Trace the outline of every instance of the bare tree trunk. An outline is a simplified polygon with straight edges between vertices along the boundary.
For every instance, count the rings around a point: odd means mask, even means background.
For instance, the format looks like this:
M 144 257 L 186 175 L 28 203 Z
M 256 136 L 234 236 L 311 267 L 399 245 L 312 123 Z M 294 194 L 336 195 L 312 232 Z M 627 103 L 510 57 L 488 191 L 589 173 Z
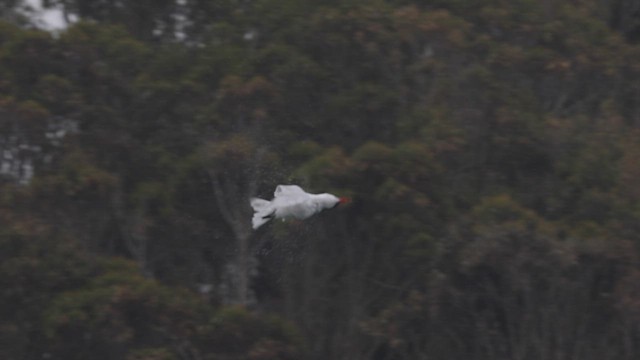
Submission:
M 148 223 L 146 219 L 144 207 L 132 212 L 128 211 L 125 202 L 122 188 L 122 184 L 118 183 L 111 198 L 111 206 L 115 217 L 119 232 L 123 239 L 126 248 L 136 261 L 142 273 L 148 277 L 153 277 L 153 272 L 149 265 L 148 252 L 148 237 L 147 235 Z
M 247 189 L 240 189 L 239 186 L 210 169 L 208 172 L 210 177 L 213 192 L 215 196 L 218 209 L 224 220 L 230 228 L 233 234 L 235 245 L 235 258 L 227 268 L 227 283 L 228 295 L 227 302 L 236 304 L 247 305 L 253 302 L 253 297 L 250 291 L 250 284 L 251 274 L 255 266 L 255 260 L 251 251 L 250 240 L 252 234 L 249 222 L 250 214 L 247 201 L 255 186 L 255 180 L 249 179 Z

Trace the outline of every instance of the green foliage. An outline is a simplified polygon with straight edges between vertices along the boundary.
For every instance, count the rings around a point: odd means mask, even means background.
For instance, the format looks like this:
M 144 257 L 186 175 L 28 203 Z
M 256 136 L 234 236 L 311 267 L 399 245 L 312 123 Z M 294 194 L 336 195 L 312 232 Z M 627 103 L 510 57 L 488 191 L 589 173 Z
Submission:
M 276 317 L 269 317 L 261 318 L 239 307 L 229 307 L 217 312 L 200 330 L 201 341 L 205 347 L 218 356 L 230 359 L 244 359 L 246 355 L 250 359 L 293 359 L 300 356 L 301 342 L 291 325 Z
M 207 310 L 193 294 L 181 289 L 165 287 L 152 280 L 144 278 L 133 263 L 117 259 L 98 264 L 98 274 L 87 284 L 81 288 L 70 292 L 64 292 L 53 298 L 45 313 L 44 328 L 52 347 L 52 351 L 60 356 L 76 358 L 96 357 L 95 351 L 101 349 L 107 353 L 101 356 L 108 358 L 117 354 L 118 349 L 123 352 L 132 347 L 144 344 L 159 346 L 168 342 L 174 342 L 187 338 L 193 334 L 196 318 Z M 75 339 L 68 343 L 66 339 Z M 116 350 L 116 354 L 108 353 Z
M 0 270 L 1 274 L 0 283 L 2 290 L 0 294 L 0 331 L 2 335 L 2 356 L 9 358 L 27 358 L 39 351 L 43 351 L 43 329 L 41 320 L 42 310 L 47 307 L 52 296 L 59 292 L 74 288 L 84 283 L 95 272 L 91 262 L 92 257 L 80 250 L 78 245 L 67 237 L 52 233 L 48 225 L 30 216 L 22 216 L 11 211 L 3 203 L 1 213 L 0 255 L 1 259 Z
M 172 360 L 177 358 L 172 353 L 163 348 L 150 348 L 146 349 L 138 350 L 129 355 L 126 359 L 129 360 Z
M 80 20 L 57 34 L 0 23 L 0 321 L 0 357 L 9 359 L 72 358 L 149 360 L 180 359 L 570 359 L 638 359 L 638 260 L 640 206 L 638 125 L 640 72 L 637 24 L 623 6 L 634 1 L 410 1 L 128 1 L 50 0 L 44 6 L 60 6 Z M 296 183 L 309 190 L 353 197 L 353 202 L 301 222 L 273 222 L 252 233 L 248 198 L 270 196 L 276 184 Z M 18 3 L 0 5 L 0 17 Z

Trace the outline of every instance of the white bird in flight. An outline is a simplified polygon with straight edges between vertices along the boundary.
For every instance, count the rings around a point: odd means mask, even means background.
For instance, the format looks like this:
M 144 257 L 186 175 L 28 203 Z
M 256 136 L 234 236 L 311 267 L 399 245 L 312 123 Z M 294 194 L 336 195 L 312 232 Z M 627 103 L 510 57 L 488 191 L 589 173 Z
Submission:
M 307 193 L 303 189 L 296 185 L 278 185 L 274 193 L 274 198 L 270 201 L 258 198 L 250 198 L 250 204 L 255 212 L 252 219 L 252 223 L 253 229 L 256 229 L 264 224 L 273 218 L 286 219 L 290 218 L 305 219 L 323 210 L 333 208 L 342 203 L 346 203 L 350 201 L 348 198 L 340 197 L 327 193 L 315 194 Z

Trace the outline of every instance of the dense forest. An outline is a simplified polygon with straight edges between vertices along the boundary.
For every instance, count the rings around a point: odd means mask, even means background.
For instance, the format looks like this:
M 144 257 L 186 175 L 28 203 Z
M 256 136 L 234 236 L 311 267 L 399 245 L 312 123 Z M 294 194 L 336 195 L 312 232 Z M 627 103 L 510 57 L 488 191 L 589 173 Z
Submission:
M 0 2 L 0 355 L 1 359 L 252 360 L 412 360 L 631 360 L 640 359 L 640 0 L 252 0 L 42 0 L 42 6 L 60 9 L 70 24 L 60 31 L 41 30 L 22 0 L 5 0 Z M 270 199 L 277 184 L 298 184 L 308 190 L 352 197 L 352 203 L 299 222 L 273 222 L 252 231 L 250 196 Z

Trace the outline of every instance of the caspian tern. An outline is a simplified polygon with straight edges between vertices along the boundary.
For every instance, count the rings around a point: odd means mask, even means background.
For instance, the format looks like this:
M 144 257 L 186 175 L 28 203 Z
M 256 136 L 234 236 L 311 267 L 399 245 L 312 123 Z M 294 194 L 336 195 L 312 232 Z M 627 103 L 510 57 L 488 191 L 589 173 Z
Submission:
M 255 212 L 252 219 L 252 223 L 253 229 L 256 229 L 273 218 L 285 219 L 290 218 L 305 219 L 323 210 L 333 208 L 342 203 L 350 202 L 348 198 L 341 198 L 328 193 L 315 194 L 307 193 L 303 189 L 296 185 L 278 185 L 274 193 L 274 198 L 270 201 L 258 198 L 250 198 L 250 204 Z

